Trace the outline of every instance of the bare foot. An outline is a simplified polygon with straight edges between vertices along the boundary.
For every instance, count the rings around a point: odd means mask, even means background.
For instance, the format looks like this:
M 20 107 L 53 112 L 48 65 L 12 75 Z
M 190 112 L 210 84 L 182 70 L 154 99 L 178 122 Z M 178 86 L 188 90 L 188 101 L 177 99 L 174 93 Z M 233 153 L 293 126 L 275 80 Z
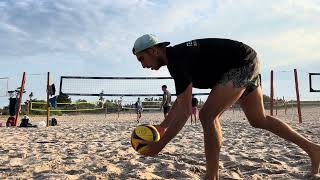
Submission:
M 308 155 L 310 156 L 312 165 L 311 164 L 312 170 L 311 172 L 314 174 L 316 174 L 320 173 L 320 146 L 318 145 L 313 152 Z

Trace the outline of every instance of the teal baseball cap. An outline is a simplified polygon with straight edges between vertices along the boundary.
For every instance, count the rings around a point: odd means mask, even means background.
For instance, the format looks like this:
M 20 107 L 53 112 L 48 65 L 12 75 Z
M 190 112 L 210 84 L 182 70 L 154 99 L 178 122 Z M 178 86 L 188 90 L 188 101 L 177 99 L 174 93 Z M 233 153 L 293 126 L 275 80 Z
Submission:
M 142 36 L 138 38 L 137 38 L 135 42 L 132 50 L 133 54 L 139 53 L 140 52 L 146 49 L 159 44 L 163 44 L 163 45 L 167 46 L 171 43 L 169 42 L 161 42 L 155 35 L 151 34 L 146 34 Z

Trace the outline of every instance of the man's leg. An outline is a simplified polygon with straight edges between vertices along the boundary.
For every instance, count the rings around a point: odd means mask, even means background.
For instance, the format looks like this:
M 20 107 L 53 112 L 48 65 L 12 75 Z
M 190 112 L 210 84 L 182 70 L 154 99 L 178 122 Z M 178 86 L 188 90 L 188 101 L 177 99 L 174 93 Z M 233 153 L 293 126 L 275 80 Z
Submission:
M 163 106 L 164 117 L 166 120 L 167 114 L 167 107 Z
M 165 113 L 164 117 L 167 118 L 169 112 L 171 107 L 170 106 L 166 106 L 165 108 L 164 106 L 164 113 Z
M 137 112 L 137 118 L 136 120 L 139 124 L 139 114 Z
M 198 110 L 197 108 L 194 116 L 195 122 L 193 123 L 197 124 L 196 123 L 197 116 Z
M 193 115 L 194 122 L 193 120 L 193 124 L 196 124 L 196 117 L 193 113 L 191 116 L 192 117 Z
M 192 124 L 192 123 L 194 115 L 194 107 L 192 107 L 191 116 L 191 126 Z
M 219 155 L 222 144 L 222 135 L 220 123 L 220 119 L 219 118 L 223 111 L 230 107 L 230 105 L 234 104 L 239 98 L 243 92 L 245 88 L 234 88 L 231 81 L 224 85 L 218 85 L 212 89 L 205 104 L 203 106 L 199 113 L 199 118 L 203 127 L 204 133 L 204 138 L 206 161 L 206 179 L 219 179 L 218 171 L 219 169 Z
M 300 147 L 310 156 L 312 164 L 312 173 L 316 174 L 319 173 L 320 157 L 320 146 L 308 140 L 302 136 L 285 123 L 278 119 L 274 117 L 266 115 L 264 109 L 262 91 L 260 87 L 259 87 L 252 92 L 239 100 L 241 107 L 243 110 L 249 121 L 252 126 L 258 128 L 265 129 L 285 139 L 294 143 Z

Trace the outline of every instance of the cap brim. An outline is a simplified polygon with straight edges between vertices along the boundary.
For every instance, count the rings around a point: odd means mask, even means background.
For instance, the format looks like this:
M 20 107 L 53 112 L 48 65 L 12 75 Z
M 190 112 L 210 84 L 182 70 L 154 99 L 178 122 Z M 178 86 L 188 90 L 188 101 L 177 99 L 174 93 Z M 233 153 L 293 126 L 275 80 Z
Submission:
M 170 42 L 162 42 L 161 44 L 165 45 L 166 46 L 170 45 Z

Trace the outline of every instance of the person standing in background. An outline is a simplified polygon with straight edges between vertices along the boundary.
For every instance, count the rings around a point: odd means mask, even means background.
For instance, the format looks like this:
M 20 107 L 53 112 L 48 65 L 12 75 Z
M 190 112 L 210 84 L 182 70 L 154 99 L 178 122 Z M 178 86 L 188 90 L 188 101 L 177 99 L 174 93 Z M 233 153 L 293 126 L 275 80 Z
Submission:
M 193 96 L 192 99 L 192 109 L 191 120 L 191 124 L 192 126 L 193 116 L 194 118 L 194 124 L 196 124 L 197 117 L 198 107 L 197 109 L 198 103 L 198 99 L 197 98 Z
M 162 86 L 163 96 L 161 105 L 160 110 L 163 108 L 164 118 L 166 118 L 170 110 L 171 106 L 171 93 L 167 90 L 167 86 L 165 85 Z
M 135 104 L 135 109 L 137 116 L 137 121 L 139 124 L 140 117 L 141 119 L 142 105 L 142 101 L 141 103 L 139 96 Z

